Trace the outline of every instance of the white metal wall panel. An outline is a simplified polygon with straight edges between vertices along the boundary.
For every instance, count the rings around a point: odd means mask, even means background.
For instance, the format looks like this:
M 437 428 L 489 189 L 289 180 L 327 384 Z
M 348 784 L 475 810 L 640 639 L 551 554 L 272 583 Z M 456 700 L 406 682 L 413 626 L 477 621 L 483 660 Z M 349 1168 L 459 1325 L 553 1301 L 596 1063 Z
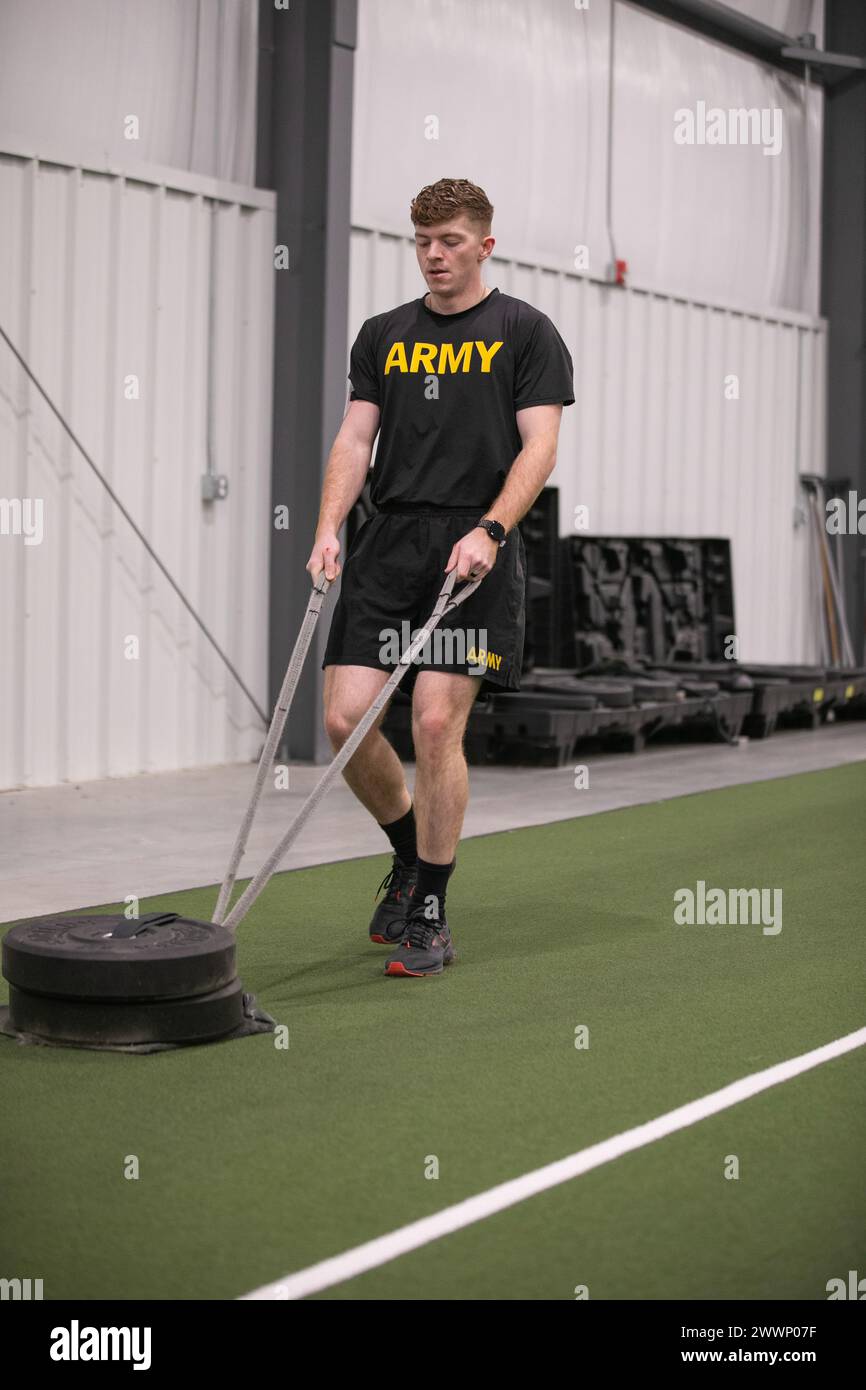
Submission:
M 743 307 L 761 310 L 779 308 L 810 312 L 817 311 L 820 238 L 820 153 L 822 94 L 801 82 L 628 3 L 615 5 L 614 73 L 613 225 L 618 253 L 627 260 L 635 283 L 666 288 L 697 298 L 731 300 Z M 678 110 L 697 112 L 700 102 L 709 108 L 779 112 L 780 153 L 768 155 L 757 145 L 676 144 L 672 136 Z
M 18 148 L 23 141 L 32 154 L 55 144 L 61 132 L 76 160 L 100 158 L 125 168 L 131 158 L 243 184 L 254 183 L 258 13 L 257 0 L 107 0 L 2 0 L 0 7 L 0 148 Z M 135 116 L 138 130 L 127 123 Z
M 128 178 L 12 157 L 0 154 L 0 322 L 263 707 L 266 703 L 272 362 L 274 195 L 179 174 L 172 185 L 148 178 L 145 166 Z M 0 341 L 0 497 L 43 497 L 46 534 L 41 545 L 24 546 L 22 536 L 0 535 L 0 787 L 29 786 L 254 758 L 261 743 L 261 723 L 253 708 L 5 344 Z M 212 468 L 230 478 L 229 499 L 208 506 L 200 501 L 200 476 L 207 468 L 209 338 L 213 373 Z M 126 660 L 123 643 L 133 634 L 140 641 L 140 661 Z M 213 255 L 213 319 L 209 320 L 209 262 Z M 124 384 L 135 376 L 140 396 L 131 400 Z
M 641 291 L 614 288 L 573 274 L 561 274 L 493 257 L 485 283 L 540 307 L 557 324 L 575 363 L 575 404 L 564 411 L 557 466 L 551 480 L 560 490 L 560 533 L 573 531 L 576 507 L 587 506 L 590 533 L 724 537 L 731 538 L 741 659 L 757 661 L 806 661 L 818 659 L 808 533 L 797 521 L 800 472 L 824 472 L 826 325 L 794 315 L 761 316 Z M 425 292 L 412 241 L 354 227 L 351 257 L 350 345 L 364 319 Z M 731 375 L 738 379 L 739 399 L 725 399 L 725 382 Z
M 353 156 L 353 224 L 404 234 L 410 200 L 422 186 L 446 175 L 469 178 L 484 186 L 496 209 L 494 232 L 503 257 L 570 272 L 576 245 L 589 247 L 591 276 L 603 278 L 614 252 L 629 265 L 631 283 L 645 288 L 762 312 L 780 309 L 817 313 L 820 246 L 820 159 L 823 95 L 801 82 L 626 2 L 616 0 L 611 26 L 611 0 L 595 0 L 586 11 L 556 0 L 360 0 Z M 782 152 L 767 156 L 757 145 L 684 146 L 674 143 L 675 112 L 703 101 L 706 107 L 776 109 L 782 113 Z M 608 159 L 608 103 L 613 41 L 613 139 Z M 606 207 L 610 164 L 613 244 L 608 234 Z

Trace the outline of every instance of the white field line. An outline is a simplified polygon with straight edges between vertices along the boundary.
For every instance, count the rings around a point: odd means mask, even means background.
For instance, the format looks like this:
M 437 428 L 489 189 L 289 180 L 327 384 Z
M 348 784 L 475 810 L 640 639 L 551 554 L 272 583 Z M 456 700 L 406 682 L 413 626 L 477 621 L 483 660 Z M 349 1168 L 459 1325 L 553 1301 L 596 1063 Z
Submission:
M 341 1283 L 563 1183 L 720 1112 L 837 1057 L 866 1045 L 866 1026 L 811 1051 L 745 1077 L 641 1125 L 506 1182 L 375 1239 L 258 1288 L 240 1297 L 249 1300 L 296 1300 Z

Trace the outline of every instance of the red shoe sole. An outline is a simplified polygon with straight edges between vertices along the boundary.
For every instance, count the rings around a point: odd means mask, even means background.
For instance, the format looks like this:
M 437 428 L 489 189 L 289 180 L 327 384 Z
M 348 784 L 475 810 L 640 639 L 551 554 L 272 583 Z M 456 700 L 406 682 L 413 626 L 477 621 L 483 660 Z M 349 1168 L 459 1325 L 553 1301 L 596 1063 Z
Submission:
M 392 976 L 409 976 L 419 978 L 425 978 L 430 976 L 435 973 L 442 973 L 440 972 L 416 972 L 409 970 L 400 962 L 391 962 L 387 965 L 385 973 Z

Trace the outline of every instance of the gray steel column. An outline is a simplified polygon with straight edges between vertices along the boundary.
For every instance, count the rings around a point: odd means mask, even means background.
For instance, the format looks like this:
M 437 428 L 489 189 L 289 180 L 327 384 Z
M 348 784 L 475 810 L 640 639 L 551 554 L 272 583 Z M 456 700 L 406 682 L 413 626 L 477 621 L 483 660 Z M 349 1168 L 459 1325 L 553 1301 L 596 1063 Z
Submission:
M 274 0 L 260 0 L 256 183 L 278 193 L 276 244 L 288 247 L 289 269 L 275 270 L 275 296 L 272 505 L 289 507 L 290 529 L 271 531 L 269 641 L 269 702 L 274 705 L 309 598 L 310 580 L 304 569 L 313 540 L 325 463 L 346 403 L 353 60 L 356 37 L 356 0 L 291 0 L 289 9 L 275 8 Z M 329 761 L 332 756 L 321 720 L 322 655 L 338 586 L 332 587 L 292 707 L 280 757 Z
M 825 108 L 822 238 L 821 312 L 829 321 L 828 386 L 828 478 L 848 480 L 860 499 L 866 497 L 866 80 L 855 74 L 826 89 Z M 843 547 L 847 612 L 856 662 L 866 663 L 864 628 L 866 621 L 866 536 L 847 535 Z M 827 50 L 866 57 L 866 4 L 861 0 L 827 0 L 825 46 Z

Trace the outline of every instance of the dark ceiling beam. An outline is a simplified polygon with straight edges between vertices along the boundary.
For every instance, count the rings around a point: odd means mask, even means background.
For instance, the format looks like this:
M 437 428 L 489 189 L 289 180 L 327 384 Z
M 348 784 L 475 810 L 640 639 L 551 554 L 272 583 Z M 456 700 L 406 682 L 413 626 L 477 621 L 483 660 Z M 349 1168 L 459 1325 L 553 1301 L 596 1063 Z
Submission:
M 718 0 L 632 0 L 640 7 L 689 29 L 694 32 L 803 79 L 808 65 L 809 80 L 814 84 L 832 86 L 849 76 L 851 71 L 863 71 L 863 59 L 844 54 L 824 53 L 816 47 L 814 35 L 792 35 L 773 28 L 735 10 Z

